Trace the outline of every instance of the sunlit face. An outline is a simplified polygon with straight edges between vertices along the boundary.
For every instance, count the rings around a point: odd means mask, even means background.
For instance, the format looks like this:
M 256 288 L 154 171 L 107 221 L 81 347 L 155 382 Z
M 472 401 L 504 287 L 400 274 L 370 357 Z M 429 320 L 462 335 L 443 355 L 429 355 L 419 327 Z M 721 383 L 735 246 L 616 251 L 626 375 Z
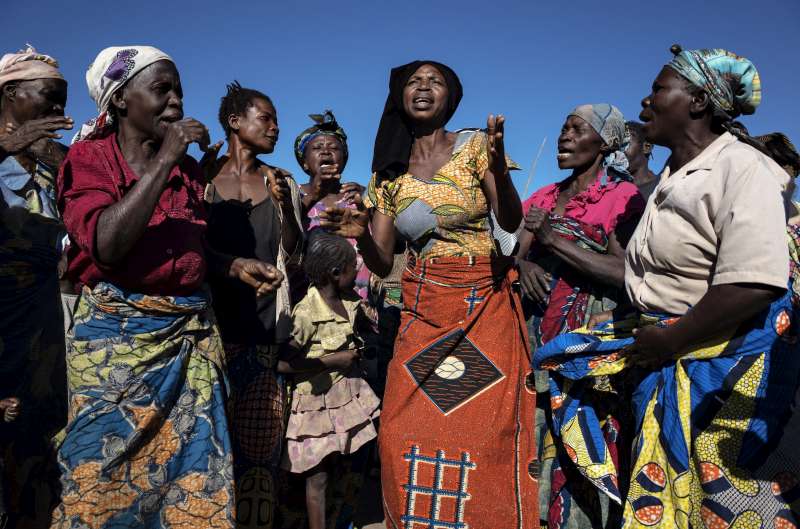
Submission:
M 642 109 L 638 118 L 643 122 L 643 128 L 646 140 L 654 144 L 668 146 L 673 143 L 673 139 L 680 135 L 685 129 L 691 117 L 692 94 L 688 91 L 688 81 L 671 68 L 664 66 L 652 85 L 651 93 L 641 101 Z
M 304 153 L 304 169 L 314 179 L 318 178 L 323 180 L 331 178 L 332 174 L 335 175 L 341 173 L 344 169 L 344 148 L 339 138 L 330 134 L 320 134 L 307 143 Z
M 277 113 L 273 105 L 267 100 L 261 97 L 255 97 L 242 115 L 234 115 L 229 117 L 229 123 L 232 129 L 232 133 L 237 135 L 241 141 L 251 147 L 259 154 L 268 154 L 273 152 L 279 137 L 279 131 Z
M 558 142 L 557 162 L 560 169 L 573 169 L 587 167 L 594 163 L 602 153 L 605 144 L 600 135 L 582 118 L 570 115 L 562 127 Z
M 408 80 L 403 90 L 403 102 L 404 110 L 413 122 L 440 125 L 444 123 L 447 110 L 449 92 L 444 75 L 434 65 L 424 64 L 414 72 Z
M 122 120 L 148 137 L 157 140 L 163 139 L 169 124 L 184 118 L 182 101 L 183 93 L 179 74 L 172 61 L 160 60 L 146 67 L 129 80 L 124 87 L 112 96 L 112 104 L 117 108 Z
M 340 292 L 348 291 L 352 290 L 355 286 L 357 274 L 357 265 L 355 257 L 340 271 L 337 280 L 337 287 Z

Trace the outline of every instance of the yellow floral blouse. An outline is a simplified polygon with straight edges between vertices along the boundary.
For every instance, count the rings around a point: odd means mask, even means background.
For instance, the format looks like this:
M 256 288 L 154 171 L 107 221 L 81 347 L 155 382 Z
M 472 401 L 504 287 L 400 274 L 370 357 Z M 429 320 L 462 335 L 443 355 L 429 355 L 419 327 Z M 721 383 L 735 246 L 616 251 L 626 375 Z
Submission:
M 307 358 L 318 358 L 337 351 L 357 348 L 362 344 L 355 334 L 356 320 L 361 310 L 361 300 L 356 295 L 351 299 L 341 299 L 349 316 L 345 319 L 330 308 L 315 287 L 310 286 L 306 295 L 294 308 L 292 314 L 293 326 L 292 337 L 303 349 Z M 330 389 L 333 384 L 345 375 L 337 370 L 327 370 L 320 373 L 304 374 L 295 375 L 295 389 L 298 393 L 319 395 Z
M 431 181 L 423 180 L 407 173 L 392 180 L 377 181 L 376 175 L 372 176 L 365 200 L 365 205 L 393 218 L 397 230 L 409 243 L 410 249 L 418 259 L 461 256 L 489 256 L 499 253 L 491 233 L 487 201 L 481 186 L 484 172 L 488 167 L 487 138 L 485 132 L 473 130 L 458 131 L 458 136 L 450 161 L 439 169 Z M 519 169 L 510 158 L 507 162 L 510 169 Z

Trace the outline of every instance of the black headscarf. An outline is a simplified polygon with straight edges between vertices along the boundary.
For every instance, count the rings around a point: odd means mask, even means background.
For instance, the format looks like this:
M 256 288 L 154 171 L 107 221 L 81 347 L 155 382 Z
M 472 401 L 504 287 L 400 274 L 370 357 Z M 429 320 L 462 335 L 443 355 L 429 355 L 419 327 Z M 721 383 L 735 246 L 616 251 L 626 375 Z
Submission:
M 403 174 L 407 171 L 413 140 L 413 124 L 405 113 L 402 100 L 403 90 L 409 78 L 423 65 L 429 64 L 437 68 L 443 75 L 448 88 L 448 103 L 445 121 L 449 120 L 455 112 L 463 95 L 462 85 L 457 75 L 450 67 L 434 61 L 418 60 L 392 69 L 389 82 L 389 92 L 376 137 L 372 166 L 372 170 L 382 179 L 392 179 Z

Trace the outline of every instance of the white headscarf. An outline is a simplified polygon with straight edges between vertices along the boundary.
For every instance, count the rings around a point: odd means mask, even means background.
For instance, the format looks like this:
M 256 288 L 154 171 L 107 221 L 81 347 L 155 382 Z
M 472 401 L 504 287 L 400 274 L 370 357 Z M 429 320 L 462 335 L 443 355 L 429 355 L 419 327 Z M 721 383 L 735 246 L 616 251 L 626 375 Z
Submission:
M 101 51 L 90 66 L 86 74 L 86 80 L 90 95 L 97 105 L 98 116 L 84 124 L 72 140 L 73 143 L 82 140 L 98 136 L 108 129 L 112 122 L 112 118 L 108 111 L 112 95 L 130 79 L 146 67 L 160 60 L 167 60 L 174 63 L 171 57 L 159 49 L 148 46 L 123 46 L 107 48 Z

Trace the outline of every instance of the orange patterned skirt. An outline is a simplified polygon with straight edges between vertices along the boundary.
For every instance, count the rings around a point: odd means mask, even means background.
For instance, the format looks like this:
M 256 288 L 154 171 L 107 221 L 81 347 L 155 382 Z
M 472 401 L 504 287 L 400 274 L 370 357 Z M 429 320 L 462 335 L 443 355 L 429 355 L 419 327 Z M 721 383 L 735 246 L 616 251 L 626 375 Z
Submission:
M 535 393 L 524 384 L 530 370 L 527 332 L 518 297 L 512 293 L 511 282 L 517 277 L 508 260 L 483 257 L 453 257 L 410 263 L 403 276 L 404 308 L 393 359 L 390 363 L 379 438 L 386 525 L 391 529 L 451 528 L 456 529 L 525 529 L 538 527 L 537 481 L 527 472 L 536 455 L 533 427 Z

